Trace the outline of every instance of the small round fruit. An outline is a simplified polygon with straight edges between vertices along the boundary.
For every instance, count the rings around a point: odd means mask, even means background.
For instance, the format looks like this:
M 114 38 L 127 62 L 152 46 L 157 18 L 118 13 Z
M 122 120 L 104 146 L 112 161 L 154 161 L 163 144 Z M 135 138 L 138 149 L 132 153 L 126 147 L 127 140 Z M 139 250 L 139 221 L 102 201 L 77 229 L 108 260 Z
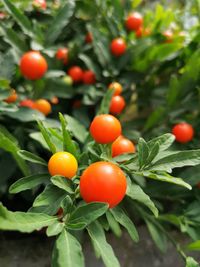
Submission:
M 33 7 L 38 8 L 45 10 L 46 10 L 47 5 L 46 0 L 34 0 L 33 3 Z
M 88 43 L 92 43 L 93 39 L 92 34 L 89 32 L 88 32 L 85 38 L 85 42 Z
M 59 48 L 56 53 L 56 58 L 61 61 L 64 63 L 62 64 L 67 64 L 68 62 L 68 49 L 66 48 Z
M 48 163 L 48 169 L 51 176 L 58 175 L 60 175 L 70 179 L 76 175 L 78 167 L 78 164 L 76 159 L 71 153 L 67 152 L 56 152 L 50 159 Z
M 96 81 L 96 77 L 94 72 L 90 70 L 88 70 L 84 72 L 83 75 L 83 83 L 86 84 L 94 84 Z
M 6 13 L 4 12 L 0 12 L 0 20 L 2 20 L 6 18 Z
M 56 105 L 60 102 L 59 101 L 58 97 L 55 96 L 51 98 L 51 103 L 55 105 Z
M 110 89 L 114 89 L 114 96 L 119 95 L 122 93 L 123 89 L 122 85 L 120 83 L 116 82 L 111 82 L 113 83 L 109 84 L 108 88 Z
M 70 86 L 74 83 L 73 82 L 72 78 L 68 75 L 67 75 L 62 78 L 62 79 L 64 83 Z
M 173 33 L 169 30 L 168 30 L 164 32 L 163 35 L 165 39 L 165 43 L 172 43 L 173 41 Z
M 172 134 L 174 134 L 177 142 L 184 143 L 186 143 L 192 140 L 194 135 L 194 130 L 192 126 L 193 125 L 191 125 L 187 123 L 183 122 L 183 123 L 176 124 L 173 128 L 172 130 Z
M 18 96 L 15 90 L 13 89 L 12 88 L 10 96 L 6 99 L 4 101 L 8 103 L 12 103 L 16 102 L 16 101 L 18 97 Z
M 115 114 L 116 114 L 116 115 L 121 113 L 125 107 L 126 104 L 124 98 L 122 96 L 118 95 L 117 96 L 113 96 L 111 100 L 110 107 L 110 113 Z
M 106 144 L 114 142 L 117 137 L 122 134 L 121 133 L 122 129 L 121 130 L 121 125 L 118 119 L 111 115 L 107 114 L 101 114 L 103 115 L 99 115 L 94 118 L 90 126 L 90 132 L 92 136 L 97 143 Z
M 22 107 L 26 107 L 32 109 L 36 109 L 36 106 L 34 101 L 30 99 L 24 99 L 26 100 L 22 100 L 19 105 Z
M 141 27 L 137 29 L 135 33 L 135 34 L 137 38 L 141 38 L 143 35 L 143 28 Z
M 101 161 L 92 164 L 85 170 L 81 176 L 80 181 L 80 193 L 85 202 L 89 203 L 92 202 L 100 202 L 107 203 L 111 209 L 112 208 L 119 204 L 123 199 L 126 193 L 127 184 L 125 175 L 121 169 L 116 165 L 112 163 L 108 162 Z
M 20 69 L 23 76 L 28 79 L 32 80 L 36 80 L 42 78 L 46 72 L 48 67 L 47 63 L 45 59 L 39 52 L 35 51 L 29 51 L 23 55 L 20 61 Z
M 137 12 L 134 12 L 130 14 L 127 18 L 125 24 L 127 29 L 131 31 L 136 31 L 142 26 L 143 22 L 143 18 L 141 14 Z
M 113 55 L 117 57 L 118 57 L 122 55 L 126 52 L 126 45 L 125 41 L 121 38 L 117 38 L 112 40 L 110 48 Z
M 77 83 L 82 81 L 83 77 L 83 70 L 78 66 L 75 66 L 71 67 L 68 71 L 68 75 L 72 78 L 73 82 Z
M 112 157 L 115 157 L 122 154 L 129 153 L 134 153 L 136 150 L 135 145 L 128 139 L 122 136 L 120 136 L 113 142 L 112 147 Z
M 35 104 L 36 109 L 42 113 L 46 116 L 50 113 L 51 113 L 51 104 L 46 100 L 44 99 L 40 99 L 36 101 Z

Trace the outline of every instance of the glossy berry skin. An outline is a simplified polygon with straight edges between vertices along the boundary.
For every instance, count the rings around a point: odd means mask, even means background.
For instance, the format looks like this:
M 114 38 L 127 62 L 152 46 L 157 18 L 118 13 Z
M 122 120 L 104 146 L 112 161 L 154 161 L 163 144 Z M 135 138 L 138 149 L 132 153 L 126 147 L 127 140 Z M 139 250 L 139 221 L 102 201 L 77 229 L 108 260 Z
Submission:
M 51 102 L 53 105 L 57 105 L 59 102 L 59 101 L 58 97 L 55 96 L 51 98 Z
M 48 163 L 48 169 L 51 176 L 58 175 L 60 175 L 70 179 L 76 175 L 78 168 L 78 164 L 76 159 L 71 153 L 65 152 L 56 152 L 50 159 Z
M 136 31 L 142 26 L 143 22 L 143 18 L 140 13 L 136 12 L 134 12 L 130 14 L 127 18 L 125 23 L 126 27 L 129 31 Z
M 74 66 L 72 67 L 68 70 L 68 74 L 72 79 L 74 83 L 77 83 L 82 81 L 83 79 L 83 70 L 78 66 Z
M 113 39 L 110 46 L 111 52 L 114 56 L 118 57 L 122 55 L 126 52 L 126 45 L 125 41 L 121 38 L 115 38 L 117 39 Z
M 114 89 L 114 96 L 119 95 L 122 93 L 123 89 L 121 84 L 117 82 L 111 82 L 113 83 L 109 84 L 108 88 L 110 89 Z
M 34 101 L 30 99 L 24 99 L 26 100 L 22 100 L 19 105 L 22 107 L 26 107 L 32 109 L 36 109 L 36 106 Z
M 189 124 L 184 122 L 182 123 L 177 124 L 173 127 L 172 131 L 172 134 L 175 135 L 176 141 L 182 143 L 186 143 L 192 140 L 194 135 L 194 130 L 192 126 Z
M 46 0 L 34 0 L 33 2 L 33 6 L 37 8 L 44 9 L 42 10 L 46 10 L 47 4 L 46 5 Z
M 118 119 L 111 115 L 107 114 L 101 114 L 103 115 L 99 115 L 94 118 L 90 126 L 90 132 L 93 138 L 97 143 L 106 144 L 114 142 L 117 137 L 122 134 L 121 133 L 122 129 L 121 130 L 121 125 Z
M 85 38 L 85 42 L 88 43 L 92 43 L 93 39 L 92 34 L 89 32 L 88 32 Z
M 47 100 L 43 99 L 40 99 L 36 101 L 35 104 L 36 109 L 42 113 L 46 116 L 51 113 L 51 105 Z
M 169 30 L 168 30 L 164 32 L 163 35 L 165 38 L 165 43 L 172 43 L 173 41 L 173 33 Z
M 57 59 L 63 62 L 63 64 L 67 64 L 68 62 L 68 49 L 66 48 L 59 48 L 56 53 L 56 59 Z
M 16 101 L 18 97 L 18 96 L 15 90 L 13 88 L 10 95 L 7 99 L 3 100 L 8 103 L 12 103 L 16 102 Z
M 35 51 L 29 51 L 23 55 L 20 61 L 20 69 L 23 76 L 28 79 L 32 80 L 36 80 L 42 78 L 46 72 L 48 67 L 47 63 L 45 59 L 39 52 Z
M 124 98 L 122 96 L 118 95 L 117 96 L 113 96 L 111 100 L 110 107 L 110 113 L 114 114 L 116 115 L 121 114 L 121 113 L 125 107 L 126 104 Z
M 141 38 L 143 35 L 143 29 L 144 28 L 140 27 L 136 30 L 135 34 L 137 38 Z
M 80 193 L 85 202 L 89 203 L 92 202 L 103 202 L 108 204 L 110 208 L 112 208 L 119 204 L 125 196 L 126 192 L 127 185 L 126 178 L 122 170 L 116 165 L 112 163 L 108 162 L 101 161 L 92 164 L 85 170 L 81 176 L 80 181 Z
M 135 145 L 128 139 L 122 136 L 120 136 L 113 142 L 112 147 L 112 157 L 115 157 L 122 154 L 129 153 L 134 153 L 136 150 Z
M 83 75 L 83 83 L 86 84 L 94 84 L 96 81 L 96 77 L 94 72 L 90 70 L 88 70 L 84 72 Z

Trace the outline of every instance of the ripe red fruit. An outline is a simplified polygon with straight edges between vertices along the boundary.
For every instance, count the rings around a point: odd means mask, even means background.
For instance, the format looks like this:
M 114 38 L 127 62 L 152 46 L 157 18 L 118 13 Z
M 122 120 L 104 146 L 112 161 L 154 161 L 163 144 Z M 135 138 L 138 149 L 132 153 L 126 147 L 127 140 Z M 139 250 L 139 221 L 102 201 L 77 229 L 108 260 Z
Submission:
M 173 128 L 172 130 L 172 134 L 174 134 L 177 142 L 184 143 L 186 143 L 192 140 L 194 135 L 194 130 L 192 126 L 193 125 L 191 125 L 187 123 L 183 122 L 183 123 L 176 124 Z
M 141 38 L 143 35 L 143 29 L 144 28 L 140 27 L 136 30 L 135 34 L 137 38 Z
M 34 0 L 33 2 L 33 6 L 37 8 L 44 9 L 42 10 L 46 10 L 47 4 L 46 5 L 46 0 Z
M 121 113 L 125 107 L 126 104 L 124 98 L 122 96 L 118 95 L 117 96 L 113 96 L 111 100 L 110 107 L 110 113 L 115 114 L 116 114 L 116 115 Z
M 45 59 L 39 52 L 35 51 L 29 51 L 23 55 L 20 61 L 20 68 L 22 75 L 26 78 L 31 80 L 35 80 L 39 79 L 44 75 L 47 70 L 48 66 L 46 61 Z
M 92 34 L 89 32 L 88 32 L 85 38 L 85 42 L 87 43 L 91 43 L 93 40 Z
M 120 83 L 116 82 L 113 82 L 109 84 L 108 89 L 114 89 L 114 96 L 119 95 L 122 93 L 123 89 L 122 85 Z
M 90 132 L 92 136 L 97 143 L 106 144 L 114 142 L 119 135 L 121 135 L 121 125 L 118 119 L 111 115 L 107 114 L 101 114 L 103 115 L 99 115 L 94 118 L 90 126 Z
M 15 90 L 13 88 L 11 91 L 11 95 L 10 93 L 9 97 L 7 97 L 4 101 L 8 103 L 12 103 L 16 102 L 16 101 L 18 97 L 18 96 Z
M 173 34 L 170 30 L 166 30 L 168 31 L 163 32 L 163 36 L 165 37 L 165 43 L 172 43 L 173 41 Z
M 72 78 L 73 82 L 77 83 L 82 81 L 83 77 L 83 70 L 78 66 L 75 66 L 71 67 L 68 71 L 68 75 Z
M 136 150 L 135 145 L 128 139 L 122 136 L 120 136 L 113 142 L 112 147 L 112 157 L 115 157 L 122 154 L 127 153 L 134 153 Z
M 118 57 L 119 56 L 123 55 L 125 53 L 126 49 L 126 45 L 125 41 L 121 38 L 116 38 L 112 40 L 110 48 L 113 55 Z
M 86 84 L 94 84 L 96 81 L 96 77 L 94 72 L 90 70 L 86 71 L 83 73 L 83 83 Z
M 2 20 L 6 18 L 6 13 L 4 12 L 0 12 L 0 20 Z
M 127 185 L 126 178 L 122 170 L 116 165 L 112 163 L 108 162 L 101 161 L 92 164 L 85 170 L 81 176 L 80 181 L 80 193 L 85 202 L 89 203 L 92 202 L 101 202 L 108 203 L 110 208 L 112 208 L 119 204 L 125 196 L 126 192 Z
M 143 22 L 143 18 L 140 13 L 136 12 L 134 12 L 130 14 L 127 18 L 125 24 L 127 29 L 131 31 L 136 31 L 142 26 Z
M 59 48 L 56 53 L 56 58 L 61 61 L 64 63 L 62 64 L 67 64 L 68 62 L 68 49 L 66 48 Z
M 30 99 L 24 99 L 26 100 L 22 100 L 19 105 L 22 107 L 27 107 L 32 109 L 36 109 L 36 106 L 34 101 Z

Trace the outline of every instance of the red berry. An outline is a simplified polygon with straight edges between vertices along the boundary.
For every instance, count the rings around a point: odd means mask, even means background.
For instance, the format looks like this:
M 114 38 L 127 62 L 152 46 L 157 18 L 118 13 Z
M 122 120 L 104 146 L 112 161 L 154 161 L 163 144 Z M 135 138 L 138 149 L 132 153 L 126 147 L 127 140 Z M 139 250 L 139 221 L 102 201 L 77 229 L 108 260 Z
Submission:
M 121 38 L 117 38 L 113 40 L 112 40 L 110 48 L 113 55 L 118 57 L 119 56 L 123 55 L 125 53 L 126 49 L 126 45 L 125 41 Z
M 131 31 L 136 31 L 142 26 L 143 22 L 143 18 L 140 13 L 136 12 L 134 12 L 130 14 L 127 18 L 125 24 L 127 29 Z
M 68 49 L 66 48 L 59 48 L 56 53 L 56 58 L 61 61 L 64 63 L 62 64 L 67 64 L 68 62 Z
M 73 82 L 78 83 L 76 82 L 81 82 L 83 79 L 83 70 L 78 66 L 75 66 L 71 67 L 68 71 L 68 75 L 72 78 Z
M 121 113 L 125 107 L 126 104 L 124 98 L 122 96 L 118 95 L 117 96 L 113 96 L 111 101 L 110 108 L 110 113 L 111 113 L 116 115 Z
M 177 142 L 184 143 L 186 143 L 192 140 L 194 135 L 194 130 L 192 126 L 189 124 L 184 122 L 182 123 L 177 124 L 173 127 L 172 132 L 175 136 Z
M 83 74 L 83 83 L 86 84 L 94 84 L 96 81 L 95 73 L 93 71 L 87 70 L 89 71 L 85 71 Z

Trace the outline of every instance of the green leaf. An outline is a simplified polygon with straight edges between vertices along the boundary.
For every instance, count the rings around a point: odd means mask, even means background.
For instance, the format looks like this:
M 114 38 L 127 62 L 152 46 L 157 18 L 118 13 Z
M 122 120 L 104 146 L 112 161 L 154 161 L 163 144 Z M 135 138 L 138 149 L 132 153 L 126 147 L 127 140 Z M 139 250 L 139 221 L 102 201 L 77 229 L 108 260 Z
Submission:
M 73 0 L 69 0 L 64 6 L 60 8 L 57 14 L 50 25 L 49 26 L 46 35 L 46 42 L 49 44 L 53 44 L 57 39 L 62 32 L 62 31 L 67 25 L 74 12 L 75 6 L 75 1 Z
M 24 150 L 20 150 L 17 152 L 19 156 L 25 160 L 38 164 L 40 164 L 46 166 L 47 166 L 47 162 L 45 160 L 38 156 L 28 151 Z
M 139 240 L 138 232 L 137 231 L 134 224 L 133 223 L 124 211 L 124 210 L 117 206 L 110 210 L 110 211 L 114 217 L 116 221 L 118 221 L 121 225 L 125 227 L 133 241 L 138 242 Z
M 33 230 L 38 230 L 44 227 L 46 227 L 50 225 L 55 222 L 57 218 L 44 214 L 35 213 L 15 212 L 8 211 L 0 202 L 0 229 L 3 230 L 19 231 L 25 233 L 29 233 L 35 231 Z
M 174 142 L 175 138 L 175 136 L 173 134 L 167 133 L 165 134 L 164 134 L 149 141 L 147 143 L 149 147 L 149 149 L 153 149 L 152 148 L 156 142 L 157 143 L 159 144 L 159 151 L 163 151 L 170 147 L 173 142 Z
M 70 152 L 73 155 L 77 158 L 78 158 L 78 154 L 75 143 L 73 141 L 71 138 L 71 137 L 67 129 L 67 123 L 64 117 L 61 113 L 59 113 L 59 117 L 61 124 L 62 128 L 63 140 L 63 150 L 66 151 Z
M 108 209 L 108 205 L 104 203 L 95 202 L 93 203 L 85 204 L 79 207 L 71 214 L 67 224 L 84 223 L 87 225 L 91 223 L 104 214 Z
M 88 135 L 88 133 L 84 125 L 82 124 L 76 119 L 75 118 L 68 115 L 64 115 L 65 118 L 67 122 L 67 127 L 72 133 L 75 138 L 82 143 L 84 143 Z
M 44 126 L 42 122 L 40 121 L 38 121 L 38 126 L 42 134 L 42 135 L 46 142 L 51 152 L 54 154 L 56 153 L 56 148 L 52 141 L 51 140 L 50 136 L 47 130 Z
M 24 107 L 20 107 L 17 111 L 13 112 L 6 112 L 5 115 L 11 118 L 18 120 L 22 122 L 27 122 L 36 121 L 38 119 L 42 120 L 44 119 L 44 115 L 40 112 L 39 111 Z
M 192 243 L 190 243 L 187 247 L 188 250 L 195 250 L 199 251 L 200 249 L 200 240 L 196 241 Z
M 115 266 L 116 267 L 120 267 L 120 266 L 119 262 L 114 254 L 112 247 L 107 243 L 104 231 L 103 230 L 101 225 L 97 222 L 90 224 L 87 228 L 87 230 L 92 241 L 98 253 L 101 257 L 106 267 L 111 267 Z
M 19 25 L 25 34 L 30 35 L 28 36 L 33 37 L 32 28 L 31 22 L 29 20 L 15 5 L 10 2 L 12 1 L 6 0 L 2 0 L 3 3 L 8 12 L 10 13 Z
M 148 195 L 143 191 L 141 187 L 135 184 L 129 184 L 128 187 L 126 194 L 128 196 L 132 199 L 142 203 L 149 208 L 156 217 L 158 216 L 158 211 L 155 205 Z
M 147 171 L 144 171 L 140 174 L 142 175 L 149 178 L 156 180 L 167 182 L 179 185 L 185 187 L 190 190 L 193 188 L 189 185 L 189 184 L 185 182 L 180 178 L 174 177 L 164 172 L 160 173 L 156 173 Z
M 61 205 L 61 204 L 63 200 L 66 196 L 66 192 L 55 186 L 51 184 L 50 184 L 48 185 L 47 185 L 43 192 L 36 198 L 33 204 L 33 208 L 34 207 L 46 206 L 50 208 L 49 211 L 50 214 L 55 214 Z
M 51 181 L 55 186 L 59 187 L 59 188 L 64 190 L 70 194 L 74 194 L 74 192 L 72 188 L 72 184 L 71 180 L 64 178 L 66 177 L 58 176 L 53 176 L 52 178 L 51 176 Z
M 22 37 L 21 39 L 18 34 L 13 30 L 10 28 L 6 28 L 2 26 L 2 33 L 3 31 L 5 41 L 11 45 L 16 51 L 20 56 L 21 54 L 26 52 L 28 49 L 24 41 L 22 41 Z
M 57 239 L 54 247 L 52 259 L 52 267 L 83 267 L 85 266 L 84 262 L 84 258 L 81 246 L 77 239 L 75 237 L 65 230 L 64 229 Z
M 7 53 L 3 55 L 1 53 L 0 58 L 0 65 L 4 67 L 2 68 L 0 68 L 0 77 L 1 83 L 3 87 L 8 88 L 7 85 L 9 79 L 10 81 L 13 77 L 15 73 L 16 69 L 16 63 L 12 51 L 11 53 L 11 49 L 10 51 L 9 49 Z
M 200 265 L 197 263 L 199 262 L 197 262 L 191 257 L 187 257 L 186 262 L 186 267 L 200 267 Z
M 138 144 L 138 152 L 139 168 L 141 169 L 146 165 L 148 157 L 149 157 L 149 149 L 147 144 L 143 138 L 140 138 Z
M 110 211 L 109 210 L 106 212 L 106 216 L 109 226 L 109 227 L 117 237 L 121 237 L 122 233 L 121 229 L 119 224 Z
M 50 236 L 55 236 L 61 233 L 64 227 L 64 223 L 58 222 L 60 221 L 55 221 L 53 224 L 49 225 L 46 232 L 47 234 L 47 236 L 52 237 Z
M 44 174 L 36 174 L 24 177 L 18 180 L 13 184 L 11 185 L 9 189 L 9 193 L 15 194 L 25 190 L 31 189 L 41 184 L 49 182 L 50 178 L 50 175 L 46 173 Z
M 101 104 L 99 110 L 97 114 L 107 114 L 109 113 L 111 100 L 114 93 L 114 90 L 110 89 L 108 89 L 105 94 L 101 102 Z
M 149 155 L 147 159 L 146 165 L 150 164 L 158 154 L 159 152 L 159 144 L 157 141 L 151 149 L 149 149 Z
M 200 164 L 200 150 L 192 150 L 188 151 L 184 151 L 172 152 L 172 154 L 162 158 L 157 161 L 151 166 L 150 170 L 163 171 L 171 172 L 173 168 L 178 168 L 188 166 L 194 166 Z
M 167 248 L 167 238 L 165 234 L 161 231 L 158 226 L 149 220 L 145 219 L 145 221 L 147 225 L 147 227 L 152 237 L 152 238 L 157 246 L 162 252 L 166 252 Z

